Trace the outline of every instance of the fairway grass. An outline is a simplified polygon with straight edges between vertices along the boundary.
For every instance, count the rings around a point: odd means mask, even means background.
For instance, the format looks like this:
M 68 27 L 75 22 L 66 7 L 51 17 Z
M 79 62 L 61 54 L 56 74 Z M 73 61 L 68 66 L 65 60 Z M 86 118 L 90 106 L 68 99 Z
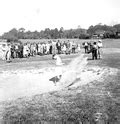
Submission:
M 85 70 L 83 70 L 84 74 L 87 69 L 88 72 L 82 83 L 85 85 L 80 85 L 80 77 L 74 84 L 69 87 L 58 90 L 42 93 L 37 93 L 33 95 L 21 97 L 13 100 L 0 102 L 0 114 L 1 124 L 5 124 L 6 122 L 12 124 L 36 124 L 40 123 L 45 124 L 62 124 L 66 122 L 68 124 L 74 123 L 75 124 L 81 123 L 84 124 L 95 124 L 95 115 L 98 113 L 102 114 L 100 115 L 101 124 L 120 124 L 120 57 L 119 44 L 120 44 L 119 40 L 103 40 L 104 45 L 103 52 L 103 58 L 99 60 L 91 60 L 91 54 L 86 54 L 85 57 L 88 57 L 88 63 Z M 21 71 L 27 70 L 28 72 L 31 70 L 55 67 L 54 61 L 50 60 L 50 56 L 47 56 L 47 58 L 43 57 L 41 61 L 39 57 L 34 58 L 30 58 L 26 63 L 24 59 L 22 60 L 16 60 L 12 63 L 8 64 L 8 65 L 3 63 L 0 70 L 2 75 L 4 69 L 9 72 L 12 68 L 14 73 L 17 69 Z M 69 56 L 62 56 L 63 62 L 67 64 L 74 58 L 78 55 L 71 55 Z M 100 73 L 102 76 L 99 77 Z M 91 73 L 89 73 L 92 72 L 92 76 Z

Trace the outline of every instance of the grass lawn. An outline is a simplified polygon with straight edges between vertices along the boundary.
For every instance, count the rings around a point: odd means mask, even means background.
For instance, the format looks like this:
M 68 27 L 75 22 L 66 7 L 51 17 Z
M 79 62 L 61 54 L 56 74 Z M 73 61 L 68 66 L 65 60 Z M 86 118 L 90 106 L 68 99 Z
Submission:
M 65 88 L 61 90 L 57 91 L 50 92 L 42 94 L 37 94 L 33 96 L 20 98 L 12 101 L 1 102 L 0 105 L 1 124 L 6 124 L 6 122 L 12 124 L 67 124 L 81 124 L 79 123 L 86 124 L 120 124 L 120 40 L 114 40 L 104 40 L 103 42 L 104 46 L 103 51 L 103 59 L 99 60 L 90 60 L 92 54 L 87 54 L 84 56 L 88 57 L 88 66 L 90 67 L 97 66 L 101 68 L 108 68 L 108 70 L 111 68 L 118 70 L 116 74 L 109 73 L 104 75 L 104 80 L 95 80 L 85 85 L 80 86 L 72 88 Z M 25 69 L 40 68 L 47 67 L 51 67 L 55 66 L 53 61 L 50 56 L 44 56 L 42 57 L 38 57 L 26 59 L 17 59 L 10 63 L 5 63 L 1 61 L 0 68 L 0 72 L 5 71 L 21 69 L 21 70 Z M 71 56 L 62 55 L 63 62 L 67 64 L 78 55 L 69 55 Z M 98 118 L 99 122 L 95 121 L 95 117 Z M 81 51 L 84 52 L 84 50 Z M 83 40 L 79 41 L 80 42 Z

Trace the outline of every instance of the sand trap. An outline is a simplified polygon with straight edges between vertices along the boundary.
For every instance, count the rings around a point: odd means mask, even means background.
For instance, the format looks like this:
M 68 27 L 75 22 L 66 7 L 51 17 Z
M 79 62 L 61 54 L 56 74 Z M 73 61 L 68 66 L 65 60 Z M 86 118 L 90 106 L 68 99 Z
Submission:
M 32 70 L 27 71 L 27 70 L 20 71 L 16 72 L 17 71 L 8 72 L 4 72 L 1 74 L 0 75 L 0 101 L 3 100 L 8 100 L 15 99 L 20 97 L 29 96 L 41 93 L 46 92 L 52 91 L 56 89 L 56 88 L 52 81 L 51 83 L 49 80 L 50 77 L 54 76 L 55 69 L 51 68 L 47 68 L 49 69 Z
M 91 67 L 83 67 L 87 64 L 84 64 L 86 60 L 87 59 L 80 60 L 79 58 L 75 60 L 75 61 L 68 66 L 62 66 L 50 67 L 39 69 L 24 70 L 10 71 L 4 71 L 1 73 L 0 74 L 0 101 L 12 100 L 17 98 L 34 95 L 52 91 L 57 90 L 61 90 L 59 89 L 71 86 L 69 87 L 75 87 L 87 84 L 88 83 L 95 80 L 103 80 L 104 78 L 104 76 L 106 76 L 110 74 L 114 75 L 117 71 L 117 70 L 109 68 Z M 51 81 L 49 81 L 49 79 L 60 74 L 64 75 L 63 76 L 60 81 L 56 85 Z M 78 63 L 74 66 L 74 62 Z

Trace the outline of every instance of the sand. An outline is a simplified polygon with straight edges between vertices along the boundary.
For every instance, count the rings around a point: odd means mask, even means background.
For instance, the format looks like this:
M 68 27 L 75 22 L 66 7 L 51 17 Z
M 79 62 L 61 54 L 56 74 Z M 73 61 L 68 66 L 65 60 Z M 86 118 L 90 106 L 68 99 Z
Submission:
M 91 66 L 87 66 L 87 59 L 82 56 L 79 58 L 78 58 L 68 66 L 59 66 L 49 67 L 38 69 L 23 70 L 9 71 L 2 71 L 2 73 L 0 73 L 0 101 L 14 100 L 15 99 L 23 97 L 30 96 L 43 93 L 52 91 L 59 90 L 63 88 L 70 87 L 76 87 L 88 84 L 89 83 L 96 80 L 102 81 L 105 79 L 103 78 L 107 76 L 110 74 L 112 75 L 117 73 L 117 69 L 109 68 L 105 67 Z M 51 78 L 58 75 L 62 75 L 62 77 L 59 82 L 55 83 L 49 80 Z M 80 61 L 80 58 L 84 58 L 82 59 Z

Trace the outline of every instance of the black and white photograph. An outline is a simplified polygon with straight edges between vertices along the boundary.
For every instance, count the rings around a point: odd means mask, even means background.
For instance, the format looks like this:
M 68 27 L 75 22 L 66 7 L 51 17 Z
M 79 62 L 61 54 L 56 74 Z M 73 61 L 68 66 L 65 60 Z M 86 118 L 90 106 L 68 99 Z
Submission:
M 120 0 L 0 0 L 0 124 L 120 124 L 120 12 Z

